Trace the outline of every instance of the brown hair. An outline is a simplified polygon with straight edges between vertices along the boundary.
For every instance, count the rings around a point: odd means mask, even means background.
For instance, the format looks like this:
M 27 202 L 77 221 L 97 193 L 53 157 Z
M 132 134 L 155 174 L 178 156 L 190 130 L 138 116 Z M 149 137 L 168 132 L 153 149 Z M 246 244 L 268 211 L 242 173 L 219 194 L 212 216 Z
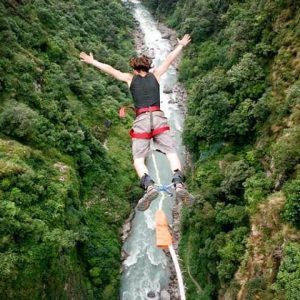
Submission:
M 143 71 L 148 72 L 151 67 L 152 61 L 152 59 L 145 55 L 143 55 L 139 57 L 132 57 L 129 62 L 130 67 L 131 67 L 135 70 L 139 71 Z

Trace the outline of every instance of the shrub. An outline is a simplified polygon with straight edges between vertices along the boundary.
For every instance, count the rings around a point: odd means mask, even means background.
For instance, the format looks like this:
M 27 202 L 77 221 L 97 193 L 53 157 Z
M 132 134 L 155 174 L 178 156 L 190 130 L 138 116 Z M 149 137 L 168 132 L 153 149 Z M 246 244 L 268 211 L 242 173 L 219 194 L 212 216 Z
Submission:
M 246 53 L 242 58 L 239 63 L 233 66 L 227 73 L 228 79 L 230 83 L 234 89 L 234 97 L 240 101 L 247 98 L 257 99 L 261 96 L 264 89 L 264 71 L 259 64 L 255 55 L 251 53 Z
M 212 94 L 201 100 L 200 108 L 198 111 L 197 117 L 187 117 L 187 119 L 184 131 L 184 140 L 188 146 L 192 146 L 190 141 L 196 140 L 198 144 L 200 141 L 212 143 L 217 140 L 221 140 L 224 135 L 224 120 L 229 108 L 227 95 L 223 93 L 218 94 Z
M 257 211 L 258 204 L 265 200 L 267 195 L 271 192 L 271 189 L 273 185 L 273 181 L 271 178 L 267 178 L 265 174 L 263 172 L 259 172 L 246 179 L 243 185 L 245 189 L 244 197 L 247 202 L 247 209 L 249 210 L 250 214 L 252 214 Z
M 228 225 L 238 225 L 245 224 L 247 219 L 247 214 L 244 206 L 238 205 L 233 205 L 231 204 L 225 205 L 225 203 L 222 203 L 218 202 L 215 208 L 216 212 L 216 222 L 222 225 L 224 229 L 228 229 Z
M 284 191 L 286 198 L 286 202 L 284 206 L 283 215 L 284 219 L 292 224 L 299 229 L 300 229 L 300 180 L 299 175 L 297 178 L 291 181 L 284 186 Z
M 277 276 L 275 284 L 274 284 L 276 292 L 280 295 L 284 295 L 285 300 L 300 300 L 300 247 L 298 243 L 294 243 L 290 242 L 285 246 L 284 250 L 284 254 Z
M 287 176 L 293 172 L 295 167 L 300 161 L 300 126 L 297 126 L 293 128 L 286 129 L 283 134 L 272 147 L 272 153 L 274 160 L 276 170 L 277 174 L 281 174 Z
M 255 122 L 254 116 L 254 112 L 255 102 L 250 99 L 246 99 L 238 105 L 234 111 L 230 114 L 227 123 L 228 129 L 226 130 L 228 135 L 231 136 L 244 136 L 248 134 L 254 129 L 253 126 Z
M 256 277 L 251 279 L 246 283 L 245 287 L 246 289 L 246 296 L 245 300 L 251 300 L 255 299 L 258 293 L 266 289 L 266 280 L 262 277 Z
M 219 263 L 217 267 L 218 272 L 218 276 L 221 282 L 227 282 L 231 280 L 238 266 L 240 261 L 242 260 L 245 249 L 245 246 L 249 229 L 246 227 L 239 227 L 229 232 L 225 237 L 225 241 L 224 245 L 217 250 L 219 255 L 220 255 L 220 259 Z
M 26 105 L 22 103 L 18 103 L 14 101 L 12 101 L 5 105 L 3 112 L 0 115 L 0 127 L 3 133 L 12 136 L 16 138 L 21 138 L 30 139 L 33 135 L 37 133 L 37 128 L 39 124 L 40 119 L 38 113 L 34 111 Z
M 243 160 L 239 160 L 232 163 L 227 166 L 224 173 L 224 179 L 221 184 L 221 190 L 229 201 L 236 201 L 240 200 L 241 204 L 243 201 L 243 197 L 244 187 L 243 185 L 244 181 L 254 173 L 254 169 L 249 166 L 247 162 Z

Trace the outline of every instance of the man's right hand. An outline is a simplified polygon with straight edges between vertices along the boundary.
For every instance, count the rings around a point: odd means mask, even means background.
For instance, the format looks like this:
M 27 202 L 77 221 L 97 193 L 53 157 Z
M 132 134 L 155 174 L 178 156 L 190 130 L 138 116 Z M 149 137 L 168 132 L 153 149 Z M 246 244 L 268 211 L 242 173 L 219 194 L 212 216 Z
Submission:
M 89 55 L 84 52 L 81 52 L 80 55 L 80 60 L 88 64 L 92 64 L 94 61 L 93 55 L 91 52 Z

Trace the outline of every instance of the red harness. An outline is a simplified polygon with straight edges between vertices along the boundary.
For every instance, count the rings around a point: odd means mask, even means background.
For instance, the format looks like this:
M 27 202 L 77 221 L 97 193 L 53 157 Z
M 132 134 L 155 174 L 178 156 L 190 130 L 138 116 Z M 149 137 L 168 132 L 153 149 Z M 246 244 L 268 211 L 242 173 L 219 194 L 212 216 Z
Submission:
M 146 139 L 151 139 L 155 136 L 160 134 L 168 130 L 170 130 L 170 127 L 168 126 L 164 126 L 153 130 L 150 132 L 146 132 L 138 133 L 131 129 L 129 133 L 131 137 L 131 138 Z M 149 112 L 160 111 L 160 107 L 158 106 L 152 106 L 141 108 L 135 108 L 131 106 L 128 106 L 129 109 L 130 108 L 134 110 L 137 116 L 145 112 Z M 126 114 L 125 111 L 125 110 L 127 107 L 122 107 L 119 112 L 119 116 L 122 118 L 124 118 Z
M 145 112 L 149 112 L 160 111 L 160 107 L 158 106 L 148 106 L 150 107 L 137 108 L 135 109 L 136 115 L 137 116 Z
M 169 126 L 166 126 L 162 127 L 155 129 L 150 132 L 146 132 L 140 133 L 134 132 L 132 128 L 129 133 L 131 137 L 132 138 L 147 139 L 151 139 L 155 136 L 160 134 L 168 130 L 170 130 L 170 128 Z

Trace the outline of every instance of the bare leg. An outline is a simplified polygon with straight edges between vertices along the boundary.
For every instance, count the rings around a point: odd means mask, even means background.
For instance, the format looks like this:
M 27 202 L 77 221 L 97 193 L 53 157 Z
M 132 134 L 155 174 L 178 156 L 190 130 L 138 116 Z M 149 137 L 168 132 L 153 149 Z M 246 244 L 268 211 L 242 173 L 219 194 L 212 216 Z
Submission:
M 177 153 L 167 153 L 166 155 L 169 161 L 172 172 L 174 175 L 178 170 L 180 171 L 182 170 L 180 161 L 178 156 Z M 176 188 L 178 187 L 182 188 L 183 186 L 182 182 L 175 184 Z
M 138 159 L 134 159 L 134 166 L 139 177 L 139 179 L 140 177 L 141 179 L 144 174 L 149 174 L 148 168 L 146 167 L 145 162 L 145 158 L 136 158 Z
M 182 170 L 181 164 L 178 156 L 177 153 L 167 153 L 166 155 L 169 161 L 172 172 L 174 172 L 176 170 Z

